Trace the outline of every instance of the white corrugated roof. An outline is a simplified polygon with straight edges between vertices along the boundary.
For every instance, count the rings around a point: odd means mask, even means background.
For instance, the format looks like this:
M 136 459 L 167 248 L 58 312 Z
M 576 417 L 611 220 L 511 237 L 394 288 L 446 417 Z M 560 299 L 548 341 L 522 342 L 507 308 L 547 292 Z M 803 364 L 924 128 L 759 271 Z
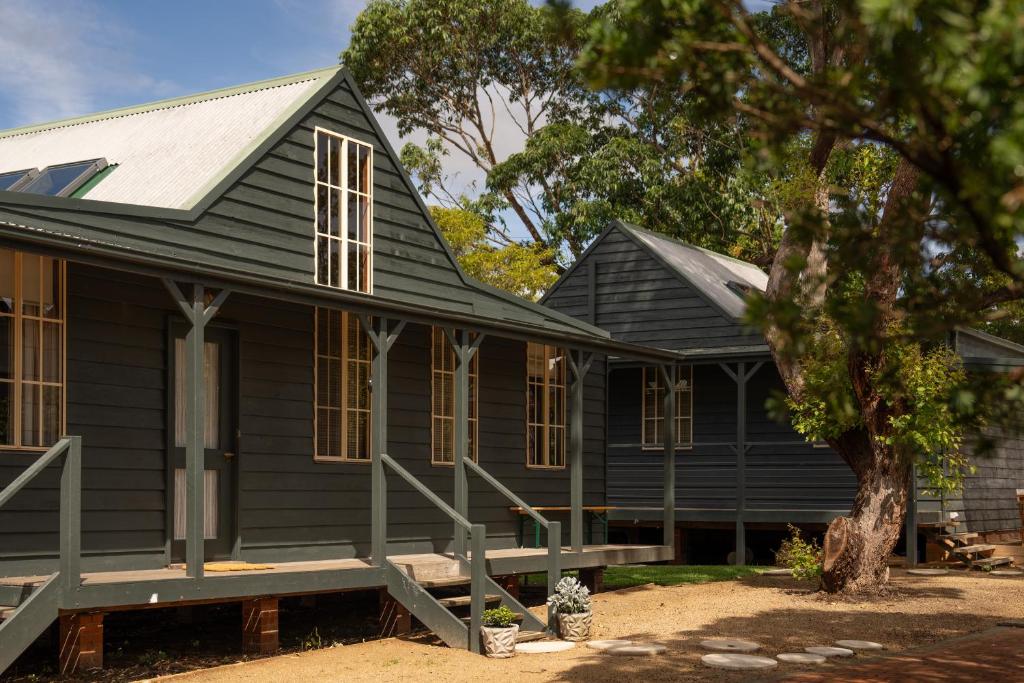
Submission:
M 722 309 L 735 318 L 741 318 L 746 309 L 743 297 L 728 286 L 730 280 L 763 292 L 767 288 L 768 276 L 757 266 L 719 253 L 688 244 L 629 225 L 629 230 L 648 247 Z
M 119 166 L 87 193 L 87 199 L 169 208 L 189 209 L 198 199 L 197 193 L 208 188 L 228 172 L 257 144 L 310 96 L 312 92 L 338 69 L 329 69 L 191 96 L 51 123 L 0 132 L 0 173 L 98 158 Z

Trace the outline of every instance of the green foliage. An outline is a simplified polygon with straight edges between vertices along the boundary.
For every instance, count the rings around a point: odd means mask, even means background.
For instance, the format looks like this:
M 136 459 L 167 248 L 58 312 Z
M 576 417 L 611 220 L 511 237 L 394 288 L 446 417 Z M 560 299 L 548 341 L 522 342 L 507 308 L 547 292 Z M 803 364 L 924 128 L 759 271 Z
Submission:
M 502 605 L 500 607 L 486 610 L 482 614 L 482 626 L 490 628 L 509 628 L 515 623 L 517 616 L 508 606 Z
M 503 246 L 495 246 L 488 238 L 487 222 L 479 214 L 463 209 L 432 206 L 430 210 L 435 221 L 451 247 L 460 265 L 469 276 L 490 285 L 528 299 L 537 299 L 558 277 L 554 264 L 554 250 L 542 246 L 512 242 Z
M 791 524 L 787 526 L 790 531 L 790 537 L 782 541 L 779 549 L 775 554 L 776 566 L 793 569 L 793 577 L 802 580 L 814 580 L 822 575 L 823 551 L 815 539 L 809 541 L 803 538 L 801 530 Z
M 748 566 L 720 565 L 656 565 L 648 566 L 631 565 L 610 567 L 605 570 L 604 586 L 608 591 L 652 584 L 663 586 L 686 585 L 733 580 L 750 576 L 755 576 L 760 572 L 759 568 Z

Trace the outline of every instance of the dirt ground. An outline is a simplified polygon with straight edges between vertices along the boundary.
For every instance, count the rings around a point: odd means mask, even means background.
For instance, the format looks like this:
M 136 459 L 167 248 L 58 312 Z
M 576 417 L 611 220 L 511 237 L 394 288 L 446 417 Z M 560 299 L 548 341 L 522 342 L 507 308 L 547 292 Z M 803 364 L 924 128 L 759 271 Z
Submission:
M 208 683 L 227 681 L 341 680 L 348 681 L 626 681 L 767 681 L 808 669 L 786 664 L 764 676 L 710 670 L 700 664 L 699 640 L 720 637 L 745 638 L 759 642 L 765 655 L 802 650 L 805 646 L 830 644 L 839 638 L 881 641 L 891 653 L 993 627 L 999 620 L 1024 618 L 1024 578 L 1000 578 L 978 573 L 916 578 L 895 570 L 892 584 L 897 593 L 887 598 L 855 603 L 827 601 L 791 578 L 752 577 L 738 581 L 674 587 L 645 586 L 597 595 L 594 599 L 594 639 L 619 638 L 659 642 L 668 646 L 668 654 L 649 658 L 612 657 L 580 646 L 563 654 L 519 655 L 509 660 L 493 660 L 440 646 L 432 637 L 424 636 L 369 642 L 215 668 L 162 679 Z

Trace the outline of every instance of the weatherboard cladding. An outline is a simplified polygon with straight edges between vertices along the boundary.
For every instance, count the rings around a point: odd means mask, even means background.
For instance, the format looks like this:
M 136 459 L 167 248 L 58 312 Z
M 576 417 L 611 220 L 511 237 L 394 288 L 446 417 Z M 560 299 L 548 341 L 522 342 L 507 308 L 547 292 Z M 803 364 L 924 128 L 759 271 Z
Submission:
M 168 434 L 168 328 L 179 315 L 157 279 L 73 263 L 69 266 L 68 365 L 68 431 L 83 436 L 83 549 L 86 568 L 116 564 L 121 568 L 163 566 L 167 513 L 165 458 Z M 286 551 L 288 559 L 365 556 L 369 553 L 370 469 L 367 463 L 317 463 L 313 461 L 313 308 L 235 293 L 212 324 L 229 326 L 237 337 L 239 378 L 239 521 L 244 559 L 280 561 Z M 480 350 L 480 464 L 532 505 L 569 505 L 569 470 L 530 470 L 525 467 L 525 342 L 488 336 Z M 409 325 L 389 356 L 389 453 L 447 501 L 452 501 L 454 469 L 430 465 L 430 346 L 427 326 Z M 0 511 L 0 574 L 46 571 L 57 554 L 59 470 L 52 468 Z M 451 542 L 452 522 L 396 477 L 389 477 L 389 538 L 394 552 L 442 550 Z M 595 369 L 585 395 L 584 503 L 590 505 L 604 504 L 603 371 Z M 499 548 L 513 545 L 519 522 L 506 501 L 471 473 L 470 517 L 487 525 L 489 543 Z M 6 451 L 0 459 L 0 487 L 8 484 L 39 455 Z M 552 514 L 563 521 L 567 540 L 568 515 Z

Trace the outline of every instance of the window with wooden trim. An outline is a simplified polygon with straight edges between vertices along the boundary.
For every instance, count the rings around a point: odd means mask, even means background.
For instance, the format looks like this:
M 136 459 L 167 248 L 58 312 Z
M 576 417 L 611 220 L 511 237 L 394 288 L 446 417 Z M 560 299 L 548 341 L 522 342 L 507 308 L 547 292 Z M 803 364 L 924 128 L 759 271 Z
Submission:
M 664 406 L 665 388 L 660 369 L 656 367 L 643 367 L 642 419 L 642 445 L 645 450 L 664 449 Z M 692 365 L 674 366 L 675 380 L 675 434 L 676 446 L 682 448 L 692 447 L 693 386 Z
M 431 462 L 435 465 L 445 465 L 454 464 L 455 403 L 455 380 L 456 358 L 455 351 L 443 329 L 435 326 L 432 330 L 432 446 Z M 468 438 L 469 444 L 468 455 L 474 462 L 478 461 L 479 409 L 478 381 L 479 351 L 473 355 L 469 365 Z
M 527 346 L 527 466 L 533 468 L 564 468 L 566 452 L 566 370 L 567 360 L 565 350 L 557 347 L 530 342 Z
M 337 310 L 317 307 L 315 311 L 316 324 L 315 347 L 315 459 L 319 461 L 370 461 L 370 383 L 372 352 L 370 342 L 356 315 Z
M 315 280 L 318 284 L 365 293 L 372 293 L 373 257 L 372 243 L 373 225 L 373 146 L 317 127 L 315 131 L 315 190 L 314 194 L 316 230 L 315 255 Z
M 65 300 L 66 265 L 63 260 L 0 249 L 0 447 L 46 449 L 58 441 L 65 429 Z

